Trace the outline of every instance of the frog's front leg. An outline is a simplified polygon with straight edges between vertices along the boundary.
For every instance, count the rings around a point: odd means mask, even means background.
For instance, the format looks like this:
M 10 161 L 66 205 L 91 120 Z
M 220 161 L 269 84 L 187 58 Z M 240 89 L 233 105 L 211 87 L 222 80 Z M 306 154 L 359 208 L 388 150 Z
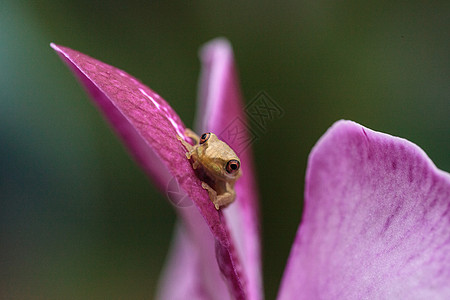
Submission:
M 219 210 L 221 206 L 226 206 L 233 202 L 235 199 L 236 194 L 234 190 L 232 189 L 228 190 L 224 193 L 219 195 L 216 194 L 218 193 L 205 182 L 202 182 L 202 187 L 206 190 L 208 191 L 210 199 L 213 203 L 215 206 L 216 210 Z
M 178 135 L 177 134 L 177 138 L 182 144 L 188 152 L 187 151 L 186 156 L 189 160 L 190 159 L 195 150 L 195 144 L 194 146 L 185 141 L 183 138 Z M 186 136 L 191 138 L 198 144 L 199 137 L 191 130 L 187 128 L 185 130 L 185 134 Z
M 182 144 L 188 152 L 186 152 L 186 156 L 189 160 L 190 159 L 194 149 L 194 147 L 185 141 L 181 136 L 177 135 L 176 137 Z
M 199 144 L 200 138 L 195 132 L 188 128 L 186 128 L 184 134 L 188 137 L 194 140 L 195 144 Z

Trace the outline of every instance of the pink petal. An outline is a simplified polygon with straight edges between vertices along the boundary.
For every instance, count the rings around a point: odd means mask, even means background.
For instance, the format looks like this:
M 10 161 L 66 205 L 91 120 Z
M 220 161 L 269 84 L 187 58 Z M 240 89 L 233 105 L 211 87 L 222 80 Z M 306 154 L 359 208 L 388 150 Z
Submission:
M 136 79 L 123 71 L 108 65 L 71 49 L 53 44 L 52 47 L 75 74 L 119 135 L 140 164 L 161 190 L 165 190 L 168 182 L 171 178 L 168 167 L 171 166 L 174 170 L 174 162 L 180 162 L 184 169 L 188 169 L 189 165 L 181 155 L 182 151 L 180 143 L 175 138 L 176 134 L 182 135 L 185 126 L 174 111 L 162 98 Z
M 206 248 L 201 243 L 196 253 L 192 254 L 200 255 L 202 265 L 198 267 L 196 272 L 187 272 L 190 276 L 199 275 L 204 285 L 202 289 L 206 296 L 215 295 L 217 299 L 230 298 L 221 277 L 217 263 L 205 265 L 205 262 L 211 262 L 214 258 L 214 247 L 216 248 L 218 260 L 222 262 L 221 269 L 229 285 L 230 291 L 235 299 L 245 299 L 246 292 L 239 276 L 239 263 L 235 263 L 234 248 L 227 228 L 222 219 L 221 214 L 217 212 L 210 200 L 208 194 L 202 187 L 185 155 L 186 150 L 177 139 L 177 135 L 184 137 L 185 126 L 169 105 L 158 95 L 127 73 L 71 49 L 53 44 L 51 45 L 77 76 L 90 94 L 106 117 L 145 170 L 156 182 L 160 189 L 165 190 L 170 179 L 174 177 L 182 189 L 194 203 L 198 210 L 191 207 L 178 207 L 178 212 L 182 216 L 188 232 L 192 235 L 198 237 L 202 232 L 202 239 L 208 240 Z M 179 245 L 196 245 L 189 241 L 181 241 Z M 181 266 L 187 270 L 191 265 L 185 262 Z
M 189 211 L 192 217 L 187 226 L 186 223 L 179 224 L 176 229 L 176 233 L 173 240 L 174 243 L 159 284 L 157 299 L 180 300 L 186 299 L 187 295 L 192 299 L 206 300 L 215 299 L 230 299 L 230 295 L 223 279 L 217 263 L 216 255 L 214 249 L 214 238 L 209 229 L 196 208 L 192 206 L 183 209 L 184 212 Z M 198 243 L 197 235 L 203 235 L 205 242 Z M 195 228 L 188 226 L 193 225 Z
M 243 175 L 236 184 L 237 200 L 223 211 L 223 222 L 227 224 L 233 241 L 228 248 L 217 242 L 201 228 L 201 224 L 194 215 L 184 209 L 184 220 L 190 220 L 184 224 L 193 229 L 182 232 L 183 236 L 175 237 L 181 240 L 188 240 L 195 245 L 189 255 L 186 255 L 186 248 L 180 245 L 180 241 L 175 242 L 172 250 L 173 256 L 169 260 L 160 288 L 159 299 L 181 299 L 171 293 L 174 283 L 183 280 L 182 287 L 187 291 L 178 295 L 189 294 L 191 290 L 199 290 L 199 284 L 189 276 L 185 278 L 180 278 L 174 265 L 174 256 L 179 258 L 177 264 L 188 265 L 192 268 L 184 272 L 188 274 L 194 274 L 203 278 L 203 288 L 207 287 L 208 292 L 196 294 L 199 299 L 230 299 L 226 292 L 226 286 L 215 276 L 214 269 L 218 273 L 217 261 L 232 291 L 242 285 L 246 293 L 246 299 L 262 299 L 260 247 L 257 214 L 257 195 L 254 180 L 251 151 L 247 148 L 240 155 L 243 171 Z M 216 133 L 223 139 L 230 124 L 235 125 L 231 130 L 239 129 L 241 139 L 248 140 L 245 119 L 239 86 L 231 47 L 227 41 L 222 39 L 216 39 L 209 43 L 202 49 L 201 56 L 203 67 L 200 82 L 198 119 L 197 133 L 209 131 Z M 239 149 L 238 140 L 231 140 L 226 140 L 235 150 Z M 216 248 L 217 259 L 210 255 Z M 196 264 L 188 264 L 192 259 L 196 260 Z M 210 293 L 211 287 L 217 293 Z M 230 122 L 239 118 L 239 122 Z M 202 276 L 205 272 L 209 272 L 207 276 Z M 199 274 L 199 266 L 203 271 Z
M 323 136 L 313 150 L 309 158 L 306 184 L 304 216 L 294 244 L 282 282 L 279 299 L 450 299 L 450 175 L 437 169 L 421 149 L 409 141 L 372 131 L 350 121 L 339 121 Z
M 213 132 L 228 143 L 239 155 L 243 175 L 237 182 L 235 187 L 237 195 L 236 201 L 224 210 L 225 218 L 230 229 L 230 233 L 236 245 L 237 255 L 242 266 L 242 277 L 248 288 L 248 299 L 262 299 L 262 282 L 258 212 L 258 199 L 253 168 L 253 160 L 251 148 L 248 144 L 250 140 L 236 68 L 234 62 L 233 51 L 228 41 L 224 39 L 216 39 L 204 46 L 201 52 L 201 58 L 203 65 L 200 87 L 199 112 L 197 119 L 197 132 Z
M 183 225 L 178 224 L 173 241 L 172 250 L 168 258 L 168 263 L 165 268 L 159 287 L 157 299 L 185 299 L 186 295 L 188 295 L 194 299 L 208 299 L 203 290 L 203 284 L 201 281 L 201 276 L 197 272 L 201 257 L 198 255 L 198 251 L 196 246 L 193 242 Z

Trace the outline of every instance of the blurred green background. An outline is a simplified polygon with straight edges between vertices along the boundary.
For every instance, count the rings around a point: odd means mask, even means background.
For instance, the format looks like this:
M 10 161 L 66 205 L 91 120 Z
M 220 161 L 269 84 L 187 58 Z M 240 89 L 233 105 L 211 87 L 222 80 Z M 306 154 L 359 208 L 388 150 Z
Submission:
M 171 239 L 175 215 L 167 200 L 157 192 L 109 128 L 72 75 L 48 45 L 53 42 L 73 48 L 120 68 L 139 78 L 167 100 L 189 127 L 193 124 L 199 64 L 197 53 L 202 44 L 218 36 L 226 36 L 233 44 L 244 96 L 248 102 L 263 89 L 286 112 L 281 119 L 271 121 L 253 144 L 261 198 L 265 292 L 268 300 L 275 297 L 289 251 L 301 217 L 305 168 L 309 151 L 328 127 L 341 118 L 354 120 L 370 128 L 409 139 L 424 149 L 439 168 L 450 171 L 450 102 L 449 65 L 450 7 L 447 1 L 266 1 L 223 2 L 217 1 L 92 1 L 88 0 L 30 1 L 3 0 L 0 9 L 0 299 L 152 299 Z

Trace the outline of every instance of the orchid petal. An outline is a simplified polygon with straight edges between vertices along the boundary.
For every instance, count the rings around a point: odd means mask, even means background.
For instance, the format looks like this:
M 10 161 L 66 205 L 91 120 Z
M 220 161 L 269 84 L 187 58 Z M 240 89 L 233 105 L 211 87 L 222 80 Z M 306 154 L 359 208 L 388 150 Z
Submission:
M 200 80 L 199 105 L 197 120 L 197 132 L 214 132 L 223 140 L 227 142 L 238 154 L 241 161 L 242 175 L 235 185 L 237 196 L 236 201 L 224 210 L 225 219 L 230 229 L 230 233 L 235 243 L 237 255 L 237 261 L 242 264 L 242 275 L 248 287 L 248 299 L 262 299 L 260 244 L 258 222 L 257 190 L 254 178 L 252 153 L 249 144 L 250 138 L 245 115 L 240 87 L 231 46 L 227 40 L 220 38 L 207 43 L 201 50 L 201 58 L 203 66 Z
M 75 74 L 100 109 L 110 122 L 112 126 L 122 139 L 135 158 L 160 189 L 164 191 L 171 177 L 168 167 L 172 161 L 181 162 L 184 169 L 190 168 L 188 163 L 183 159 L 181 145 L 176 139 L 176 134 L 183 135 L 185 126 L 169 105 L 158 95 L 134 78 L 123 71 L 108 65 L 76 51 L 59 45 L 51 44 L 52 47 Z
M 196 274 L 201 275 L 204 280 L 204 290 L 214 299 L 228 298 L 217 264 L 205 267 L 205 261 L 212 261 L 215 249 L 220 268 L 227 281 L 231 295 L 236 299 L 245 299 L 247 293 L 240 277 L 239 268 L 233 244 L 221 213 L 217 211 L 209 198 L 208 194 L 202 187 L 185 155 L 186 150 L 178 140 L 177 135 L 185 138 L 184 133 L 185 127 L 178 116 L 168 104 L 161 97 L 127 73 L 71 49 L 52 44 L 52 46 L 80 80 L 106 117 L 145 170 L 156 182 L 160 189 L 165 190 L 171 177 L 175 178 L 181 188 L 194 203 L 197 209 L 190 207 L 177 207 L 187 229 L 191 235 L 199 237 L 202 232 L 202 237 L 206 242 L 206 246 L 199 245 L 199 250 L 191 251 L 191 255 L 202 254 L 202 264 Z M 192 244 L 191 241 L 181 241 L 179 245 Z M 185 268 L 190 268 L 190 264 L 184 264 Z
M 321 138 L 310 154 L 306 179 L 304 216 L 296 237 L 282 282 L 278 299 L 450 299 L 450 175 L 437 169 L 431 161 L 419 147 L 406 140 L 373 131 L 350 121 L 339 121 Z
M 168 258 L 168 264 L 166 265 L 162 279 L 159 285 L 157 299 L 185 299 L 187 294 L 194 299 L 208 299 L 203 291 L 203 285 L 197 271 L 200 258 L 195 245 L 183 225 L 178 224 L 173 241 L 172 250 Z
M 195 233 L 202 234 L 206 241 L 211 241 L 211 243 L 197 243 L 197 239 L 192 236 L 192 228 L 187 229 L 186 224 L 178 224 L 173 241 L 170 254 L 159 284 L 157 299 L 181 300 L 186 299 L 187 295 L 192 299 L 206 300 L 215 299 L 230 299 L 229 293 L 221 275 L 216 259 L 214 248 L 214 239 L 209 229 L 196 209 L 192 206 L 183 210 L 190 210 L 193 217 L 188 223 L 195 226 Z M 205 248 L 205 244 L 210 246 Z
M 199 265 L 205 273 L 209 270 L 209 276 L 202 276 L 210 282 L 204 282 L 203 287 L 209 289 L 214 286 L 215 294 L 207 293 L 211 299 L 227 299 L 226 293 L 222 292 L 224 288 L 217 279 L 211 280 L 218 263 L 220 268 L 226 279 L 231 290 L 235 289 L 241 284 L 245 284 L 246 299 L 262 299 L 260 247 L 257 214 L 257 195 L 254 180 L 251 151 L 247 148 L 239 154 L 243 170 L 243 174 L 236 184 L 237 199 L 233 204 L 223 210 L 224 222 L 228 227 L 231 237 L 231 242 L 228 248 L 216 242 L 203 231 L 199 229 L 200 224 L 194 215 L 189 213 L 189 218 L 185 215 L 184 219 L 189 221 L 184 225 L 198 229 L 185 231 L 183 236 L 176 236 L 179 240 L 194 239 L 190 242 L 196 245 L 190 253 L 190 257 L 186 255 L 180 241 L 175 241 L 172 251 L 174 257 L 180 257 L 178 264 L 189 265 L 181 259 L 187 260 L 201 258 L 196 265 L 190 264 L 191 269 L 186 269 L 186 274 L 198 274 Z M 208 131 L 216 133 L 234 149 L 239 151 L 239 141 L 247 141 L 248 137 L 242 101 L 231 47 L 225 39 L 216 39 L 204 46 L 201 52 L 202 70 L 199 89 L 199 103 L 196 132 L 200 134 Z M 184 279 L 179 277 L 173 264 L 170 257 L 160 288 L 161 299 L 178 299 L 165 291 L 170 289 L 170 282 L 176 282 Z M 227 139 L 226 130 L 231 124 L 235 126 L 230 130 L 237 130 L 241 133 L 239 140 L 233 140 Z M 186 291 L 198 289 L 198 284 L 189 277 L 184 280 L 192 285 L 182 284 Z M 208 255 L 216 247 L 217 259 Z
M 171 249 L 171 253 L 168 258 L 159 285 L 157 299 L 168 299 L 166 300 L 186 299 L 186 295 L 190 295 L 194 299 L 230 299 L 230 293 L 218 264 L 216 254 L 216 240 L 197 209 L 193 206 L 181 207 L 178 211 L 182 217 L 183 222 L 178 226 Z M 243 294 L 234 293 L 231 286 L 232 293 L 236 299 L 245 299 Z M 235 279 L 226 277 L 226 281 L 231 281 Z

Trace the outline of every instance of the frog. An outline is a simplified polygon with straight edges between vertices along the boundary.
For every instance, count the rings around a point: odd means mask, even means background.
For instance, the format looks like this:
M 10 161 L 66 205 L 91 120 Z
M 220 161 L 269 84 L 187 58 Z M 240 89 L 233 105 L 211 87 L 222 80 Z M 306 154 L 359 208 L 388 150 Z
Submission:
M 184 134 L 195 142 L 194 146 L 184 140 L 184 139 L 177 135 L 177 139 L 180 141 L 187 151 L 186 156 L 191 162 L 194 170 L 197 176 L 201 181 L 201 185 L 203 189 L 207 190 L 210 199 L 217 211 L 227 206 L 236 200 L 235 183 L 242 174 L 240 160 L 236 154 L 227 143 L 221 140 L 213 132 L 207 132 L 199 136 L 193 131 L 186 128 Z

